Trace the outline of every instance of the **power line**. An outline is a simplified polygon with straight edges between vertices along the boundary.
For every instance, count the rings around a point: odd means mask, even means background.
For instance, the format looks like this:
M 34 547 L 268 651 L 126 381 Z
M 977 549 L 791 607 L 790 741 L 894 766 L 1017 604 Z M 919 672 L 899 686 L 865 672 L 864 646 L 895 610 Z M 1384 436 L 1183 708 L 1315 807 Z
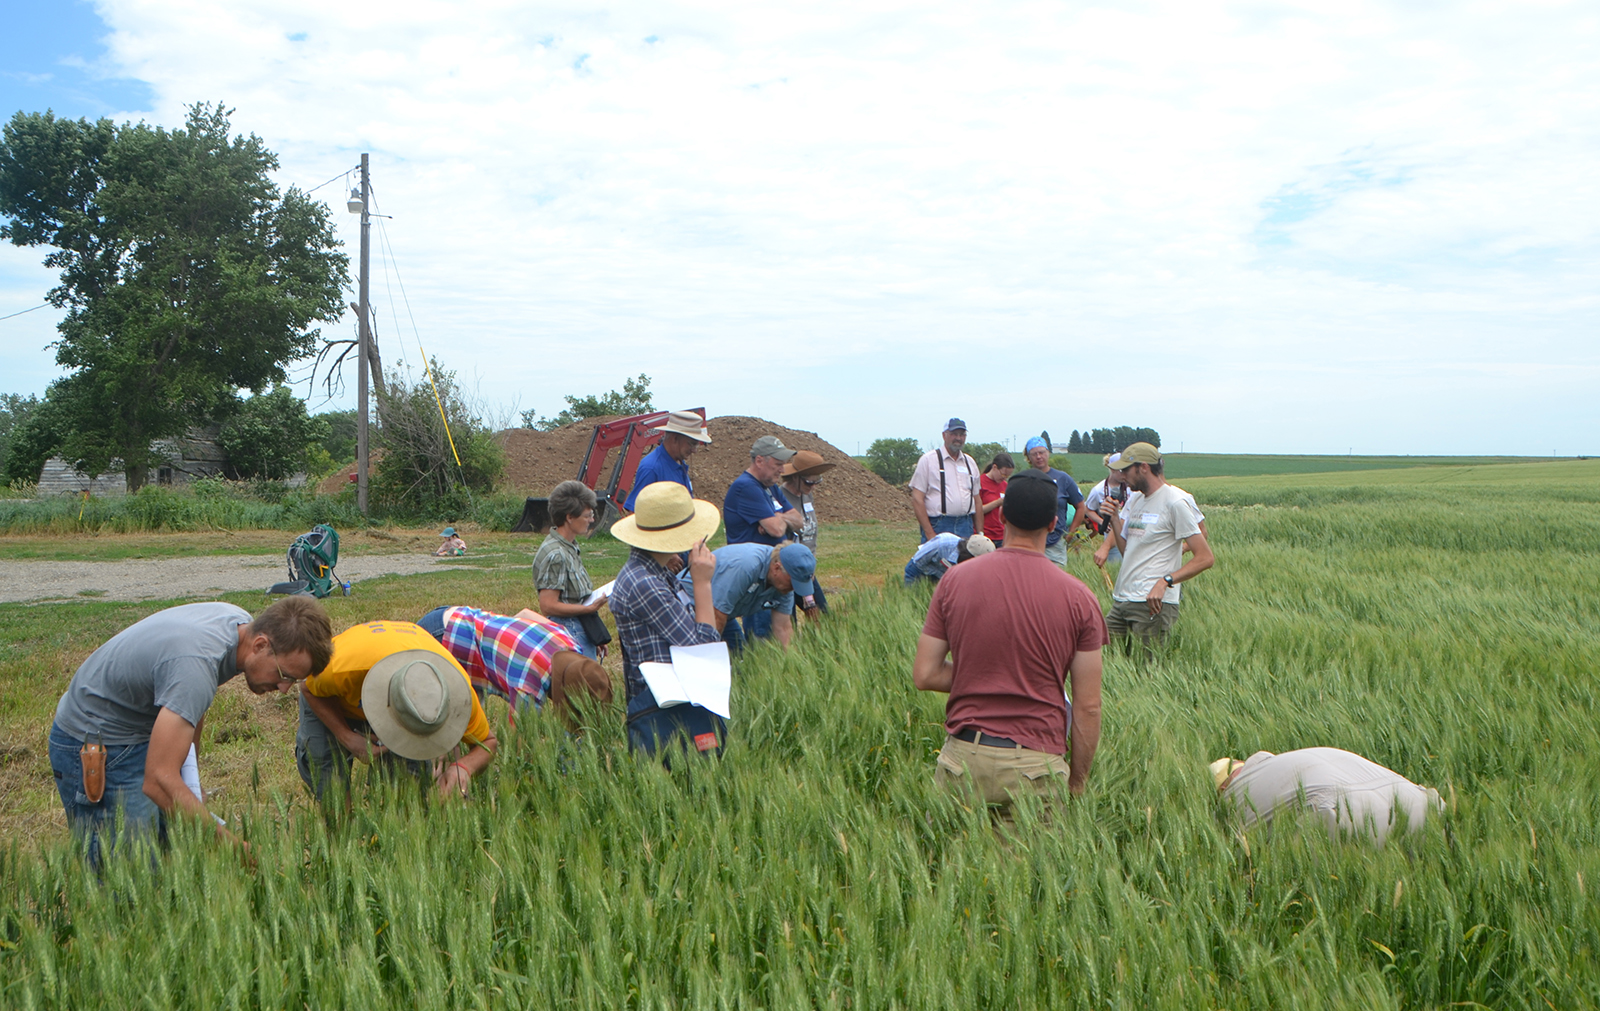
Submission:
M 0 321 L 9 319 L 48 307 L 50 303 L 46 303 L 34 307 L 9 314 L 5 316 L 0 316 Z
M 308 190 L 304 191 L 304 195 L 309 195 L 337 180 L 343 178 L 347 178 L 353 169 L 346 169 L 320 184 Z M 360 168 L 358 165 L 353 168 Z

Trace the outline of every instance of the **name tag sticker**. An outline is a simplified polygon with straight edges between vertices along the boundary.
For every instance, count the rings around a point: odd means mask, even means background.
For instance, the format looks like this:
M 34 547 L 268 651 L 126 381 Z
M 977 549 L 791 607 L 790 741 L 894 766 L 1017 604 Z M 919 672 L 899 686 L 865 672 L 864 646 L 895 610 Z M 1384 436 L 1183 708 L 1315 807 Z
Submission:
M 1147 527 L 1155 525 L 1160 520 L 1160 515 L 1156 513 L 1144 513 L 1142 516 L 1143 525 Z

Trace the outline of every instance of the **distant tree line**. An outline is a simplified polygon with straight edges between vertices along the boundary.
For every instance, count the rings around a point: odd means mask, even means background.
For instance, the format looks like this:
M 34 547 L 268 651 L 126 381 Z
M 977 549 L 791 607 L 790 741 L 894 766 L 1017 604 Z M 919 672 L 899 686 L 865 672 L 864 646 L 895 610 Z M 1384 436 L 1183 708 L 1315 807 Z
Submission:
M 1114 428 L 1099 428 L 1083 431 L 1073 430 L 1068 441 L 1068 453 L 1096 453 L 1105 454 L 1119 451 L 1136 442 L 1147 442 L 1159 448 L 1161 444 L 1159 433 L 1151 428 L 1141 427 L 1118 426 Z
M 564 395 L 568 406 L 553 418 L 540 418 L 536 409 L 531 409 L 520 412 L 524 427 L 548 431 L 591 418 L 611 416 L 628 416 L 651 413 L 656 410 L 650 388 L 651 378 L 642 373 L 634 379 L 625 379 L 622 391 L 613 390 L 599 395 Z

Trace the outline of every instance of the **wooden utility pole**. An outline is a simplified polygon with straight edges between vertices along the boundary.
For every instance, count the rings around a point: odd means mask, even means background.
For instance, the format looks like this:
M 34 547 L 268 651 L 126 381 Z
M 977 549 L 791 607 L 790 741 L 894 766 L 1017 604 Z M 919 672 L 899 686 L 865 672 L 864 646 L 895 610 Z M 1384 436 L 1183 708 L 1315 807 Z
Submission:
M 361 215 L 360 226 L 359 299 L 358 311 L 359 325 L 357 436 L 357 494 L 358 508 L 364 516 L 368 513 L 369 453 L 369 359 L 371 352 L 371 337 L 369 323 L 370 211 L 369 155 L 363 152 L 360 164 Z

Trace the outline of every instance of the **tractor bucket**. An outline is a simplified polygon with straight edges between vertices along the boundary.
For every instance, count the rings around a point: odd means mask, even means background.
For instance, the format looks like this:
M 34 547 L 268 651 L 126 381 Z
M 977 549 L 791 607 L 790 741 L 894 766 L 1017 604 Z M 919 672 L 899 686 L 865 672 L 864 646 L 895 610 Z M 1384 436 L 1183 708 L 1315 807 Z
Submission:
M 596 534 L 607 531 L 621 516 L 621 510 L 605 496 L 599 496 L 597 501 L 596 518 L 588 536 L 592 537 Z
M 530 498 L 526 499 L 523 514 L 518 524 L 513 528 L 513 532 L 524 532 L 543 533 L 547 531 L 550 525 L 549 502 L 548 498 Z

